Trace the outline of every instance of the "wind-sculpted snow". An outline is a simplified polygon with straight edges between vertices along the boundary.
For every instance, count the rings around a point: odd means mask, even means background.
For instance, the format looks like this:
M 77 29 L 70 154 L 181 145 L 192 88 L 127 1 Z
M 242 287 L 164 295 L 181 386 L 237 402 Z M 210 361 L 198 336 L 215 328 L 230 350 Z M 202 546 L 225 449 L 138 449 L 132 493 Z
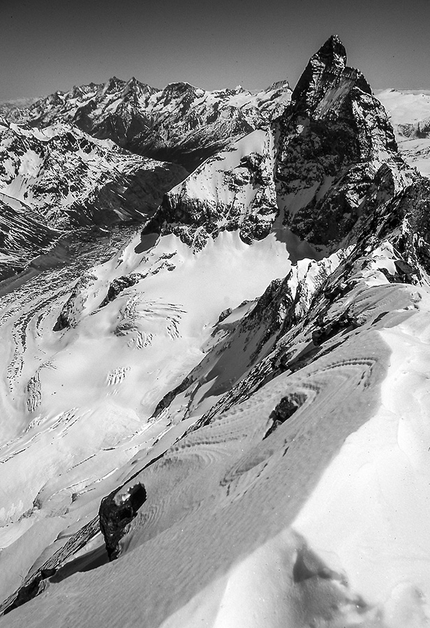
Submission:
M 193 511 L 205 507 L 213 511 L 219 500 L 221 509 L 244 496 L 262 475 L 270 475 L 271 467 L 280 465 L 280 459 L 287 455 L 296 460 L 295 447 L 299 450 L 314 431 L 323 430 L 321 413 L 330 416 L 329 424 L 325 427 L 328 444 L 330 430 L 338 431 L 338 421 L 346 431 L 361 403 L 369 403 L 367 397 L 373 395 L 372 389 L 379 372 L 377 356 L 371 351 L 354 354 L 351 343 L 346 343 L 341 352 L 345 357 L 336 359 L 336 350 L 330 357 L 294 376 L 280 376 L 252 399 L 184 438 L 158 462 L 131 479 L 144 485 L 148 496 L 136 519 L 129 525 L 126 535 L 120 543 L 121 552 L 130 551 L 138 545 L 159 534 L 167 527 L 193 515 Z M 302 395 L 303 402 L 289 422 L 277 428 L 276 438 L 265 437 L 273 422 L 270 415 L 284 399 L 292 395 Z M 368 341 L 363 337 L 360 344 L 364 349 Z M 165 490 L 167 481 L 172 483 L 172 490 Z M 350 407 L 357 406 L 355 412 L 351 414 Z M 295 466 L 291 459 L 284 464 Z M 158 498 L 159 485 L 164 489 Z M 284 481 L 288 487 L 288 472 Z M 127 490 L 128 483 L 121 490 Z M 340 401 L 345 396 L 348 401 Z M 319 444 L 324 450 L 324 442 Z
M 38 600 L 35 624 L 63 625 L 62 616 L 96 625 L 116 626 L 120 618 L 150 626 L 192 626 L 203 621 L 208 625 L 260 626 L 264 618 L 267 626 L 343 626 L 368 625 L 401 627 L 396 618 L 424 617 L 428 578 L 427 571 L 413 568 L 413 557 L 398 569 L 390 562 L 390 580 L 386 580 L 386 559 L 355 572 L 345 566 L 356 563 L 363 549 L 354 542 L 355 526 L 341 526 L 342 552 L 338 558 L 336 538 L 323 532 L 333 526 L 330 519 L 323 530 L 319 524 L 320 512 L 327 512 L 318 491 L 336 494 L 339 478 L 352 478 L 347 500 L 353 509 L 363 508 L 363 490 L 376 491 L 373 476 L 358 475 L 360 484 L 355 488 L 354 475 L 330 471 L 351 460 L 358 464 L 361 453 L 352 449 L 363 429 L 369 430 L 383 410 L 380 387 L 390 380 L 390 352 L 379 330 L 402 343 L 404 330 L 411 329 L 424 354 L 418 369 L 425 367 L 428 297 L 423 289 L 388 283 L 380 269 L 387 264 L 387 255 L 355 259 L 356 274 L 350 276 L 350 288 L 331 297 L 331 286 L 326 283 L 321 303 L 314 302 L 328 332 L 316 342 L 315 327 L 311 320 L 298 333 L 290 331 L 278 342 L 277 361 L 283 354 L 285 371 L 248 399 L 178 441 L 161 459 L 150 464 L 140 454 L 116 494 L 117 503 L 136 486 L 144 486 L 145 500 L 115 543 L 121 559 L 98 570 L 97 575 L 85 574 L 48 589 L 48 596 Z M 385 513 L 379 525 L 390 526 L 390 512 L 383 499 L 375 493 L 375 503 L 366 506 L 369 517 L 375 508 Z M 8 625 L 19 625 L 33 612 L 31 603 L 8 616 Z M 410 517 L 404 525 L 398 519 L 398 534 L 408 535 L 413 521 Z M 346 307 L 349 313 L 349 324 L 332 327 Z M 392 407 L 393 416 L 386 427 L 405 416 Z M 386 490 L 395 491 L 393 482 L 385 475 Z M 386 583 L 382 588 L 368 585 L 371 580 Z M 372 454 L 377 461 L 381 450 L 375 447 Z M 250 315 L 256 310 L 242 305 Z M 78 595 L 79 609 L 73 602 Z
M 72 613 L 77 622 L 84 620 L 94 625 L 116 626 L 125 616 L 131 625 L 165 626 L 224 625 L 233 622 L 235 626 L 287 625 L 309 626 L 401 625 L 386 622 L 385 600 L 376 593 L 371 600 L 362 595 L 360 580 L 354 579 L 354 587 L 331 554 L 322 559 L 303 535 L 294 529 L 309 495 L 317 494 L 320 476 L 332 460 L 336 461 L 345 441 L 374 415 L 381 403 L 380 388 L 388 366 L 389 350 L 376 331 L 362 333 L 359 344 L 352 339 L 296 374 L 279 376 L 248 401 L 220 417 L 208 426 L 190 434 L 168 451 L 164 457 L 133 477 L 120 491 L 124 493 L 137 484 L 144 486 L 147 497 L 120 543 L 121 559 L 98 570 L 96 581 L 93 574 L 82 574 L 54 589 L 38 603 L 36 625 L 64 625 L 63 620 Z M 286 400 L 295 395 L 302 400 L 294 413 L 269 433 Z M 422 605 L 418 597 L 400 598 L 401 612 L 419 613 Z M 34 606 L 30 604 L 10 616 L 10 626 L 25 621 Z M 395 611 L 397 593 L 394 592 L 389 612 Z M 318 510 L 314 510 L 312 521 L 318 518 Z M 79 609 L 74 605 L 79 595 Z

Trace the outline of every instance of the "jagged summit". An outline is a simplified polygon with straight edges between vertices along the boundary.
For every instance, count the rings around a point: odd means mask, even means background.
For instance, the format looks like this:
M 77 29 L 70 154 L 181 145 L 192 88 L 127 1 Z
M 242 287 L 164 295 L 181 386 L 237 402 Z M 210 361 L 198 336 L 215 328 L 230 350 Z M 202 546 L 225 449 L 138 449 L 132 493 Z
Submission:
M 290 88 L 289 81 L 286 79 L 282 80 L 281 80 L 273 82 L 272 84 L 266 91 L 272 90 L 283 89 L 288 89 Z
M 105 83 L 103 91 L 106 93 L 111 93 L 109 92 L 115 91 L 119 89 L 124 89 L 125 85 L 126 85 L 127 81 L 120 79 L 115 76 L 113 76 Z
M 305 107 L 309 109 L 315 109 L 323 99 L 327 101 L 330 97 L 340 103 L 353 87 L 357 87 L 366 93 L 371 94 L 371 88 L 361 72 L 356 69 L 348 67 L 346 49 L 337 35 L 332 35 L 310 59 L 292 94 L 292 101 L 297 103 L 297 107 Z
M 125 81 L 114 76 L 105 83 L 78 87 L 43 98 L 24 109 L 0 107 L 0 113 L 11 121 L 21 123 L 27 122 L 32 126 L 45 127 L 56 122 L 70 122 L 92 136 L 101 139 L 110 139 L 123 148 L 143 156 L 164 161 L 172 161 L 182 165 L 190 172 L 202 162 L 232 141 L 260 127 L 283 112 L 290 100 L 291 92 L 286 81 L 282 81 L 267 89 L 254 94 L 240 87 L 210 91 L 194 86 L 185 81 L 171 82 L 161 90 L 140 82 L 134 77 Z
M 338 36 L 332 36 L 309 61 L 293 92 L 291 105 L 275 123 L 279 140 L 277 148 L 277 203 L 284 215 L 283 223 L 289 226 L 293 232 L 314 245 L 336 247 L 350 232 L 362 212 L 363 203 L 376 173 L 383 164 L 389 164 L 395 181 L 413 180 L 414 176 L 400 159 L 392 127 L 383 107 L 373 95 L 370 86 L 360 71 L 346 65 L 347 58 L 345 49 Z
M 346 66 L 347 60 L 347 54 L 346 49 L 338 35 L 331 35 L 316 53 L 312 56 L 311 60 L 318 59 L 328 66 L 333 66 L 342 68 Z

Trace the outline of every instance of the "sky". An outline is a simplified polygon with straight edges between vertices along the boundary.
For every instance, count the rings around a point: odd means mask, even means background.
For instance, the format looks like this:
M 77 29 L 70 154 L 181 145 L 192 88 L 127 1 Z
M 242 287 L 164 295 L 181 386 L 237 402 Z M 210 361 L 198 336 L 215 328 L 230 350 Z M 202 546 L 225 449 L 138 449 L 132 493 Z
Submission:
M 349 64 L 362 70 L 373 88 L 430 89 L 430 0 L 282 0 L 55 0 L 2 0 L 0 11 L 1 24 L 0 47 L 0 101 L 39 96 L 91 82 L 102 83 L 113 75 L 126 80 L 133 77 L 160 89 L 170 82 L 185 81 L 206 89 L 217 89 L 239 85 L 249 89 L 265 88 L 276 80 L 287 79 L 294 86 L 311 55 L 333 34 L 339 35 L 347 49 Z

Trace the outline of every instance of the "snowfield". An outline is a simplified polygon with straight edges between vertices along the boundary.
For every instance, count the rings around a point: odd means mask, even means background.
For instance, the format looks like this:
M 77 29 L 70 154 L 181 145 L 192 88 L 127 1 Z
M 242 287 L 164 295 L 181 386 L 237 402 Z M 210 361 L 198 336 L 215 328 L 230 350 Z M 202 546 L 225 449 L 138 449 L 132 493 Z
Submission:
M 121 558 L 92 572 L 77 574 L 58 584 L 50 584 L 45 594 L 3 618 L 4 625 L 65 626 L 72 615 L 75 622 L 93 626 L 118 626 L 125 615 L 130 625 L 185 627 L 203 625 L 219 627 L 300 626 L 426 626 L 429 620 L 430 549 L 426 532 L 429 526 L 428 443 L 428 355 L 430 295 L 422 290 L 384 285 L 376 292 L 375 287 L 355 289 L 355 306 L 367 314 L 362 301 L 372 302 L 371 314 L 358 339 L 353 332 L 342 346 L 295 374 L 279 376 L 244 403 L 220 417 L 217 421 L 192 433 L 168 451 L 165 457 L 133 478 L 145 485 L 149 497 L 121 542 Z M 292 418 L 270 432 L 271 412 L 290 395 L 300 396 L 301 404 Z M 393 314 L 383 313 L 389 303 Z
M 75 299 L 68 300 L 74 327 L 60 331 L 52 331 L 62 308 L 62 289 L 53 292 L 40 303 L 37 281 L 33 293 L 26 294 L 27 306 L 14 314 L 7 306 L 2 313 L 5 349 L 2 354 L 3 382 L 2 390 L 3 412 L 10 420 L 2 426 L 1 521 L 0 536 L 2 545 L 14 559 L 6 574 L 6 589 L 2 589 L 3 598 L 12 593 L 20 581 L 21 573 L 29 569 L 41 546 L 34 541 L 35 534 L 41 544 L 54 541 L 57 536 L 88 511 L 90 505 L 115 486 L 108 478 L 108 489 L 103 481 L 141 449 L 151 445 L 170 424 L 166 419 L 150 420 L 157 402 L 181 381 L 204 356 L 202 347 L 208 339 L 221 311 L 239 306 L 243 301 L 257 298 L 271 280 L 284 275 L 290 266 L 285 245 L 277 242 L 273 236 L 250 247 L 242 242 L 236 233 L 224 233 L 196 255 L 174 235 L 162 237 L 155 245 L 146 249 L 139 234 L 110 260 L 83 276 Z M 134 273 L 140 281 L 119 294 L 115 300 L 100 308 L 113 279 Z M 18 561 L 14 542 L 19 544 L 25 565 Z M 18 319 L 22 336 L 17 340 L 14 330 Z
M 404 90 L 377 90 L 376 95 L 389 113 L 397 138 L 401 152 L 410 165 L 414 166 L 423 176 L 430 177 L 430 91 Z

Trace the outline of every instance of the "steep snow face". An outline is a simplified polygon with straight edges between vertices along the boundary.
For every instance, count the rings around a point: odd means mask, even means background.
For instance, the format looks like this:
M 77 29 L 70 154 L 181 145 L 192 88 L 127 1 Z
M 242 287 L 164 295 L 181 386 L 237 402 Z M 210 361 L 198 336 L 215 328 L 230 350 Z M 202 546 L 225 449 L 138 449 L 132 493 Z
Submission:
M 86 270 L 72 265 L 62 269 L 46 271 L 3 300 L 2 331 L 3 336 L 1 406 L 2 460 L 0 526 L 1 546 L 8 549 L 4 556 L 13 561 L 0 579 L 3 599 L 17 588 L 20 577 L 42 553 L 45 560 L 65 543 L 52 542 L 76 530 L 76 521 L 95 514 L 101 497 L 115 487 L 112 473 L 138 452 L 146 450 L 169 429 L 175 429 L 182 417 L 152 417 L 158 402 L 184 378 L 204 357 L 213 327 L 223 310 L 237 308 L 241 303 L 257 298 L 273 278 L 285 275 L 290 266 L 285 246 L 272 236 L 250 246 L 242 242 L 237 233 L 223 233 L 196 255 L 174 235 L 162 236 L 156 244 L 138 234 L 109 261 Z M 78 273 L 81 277 L 72 290 L 71 281 Z M 177 428 L 181 434 L 187 427 L 186 421 Z
M 96 140 L 73 127 L 61 124 L 39 131 L 11 124 L 0 127 L 0 192 L 30 206 L 52 226 L 64 228 L 71 225 L 78 226 L 95 224 L 106 225 L 124 220 L 147 218 L 155 210 L 164 192 L 186 175 L 185 171 L 179 166 L 157 162 L 123 152 L 113 142 Z
M 121 146 L 148 157 L 179 162 L 191 171 L 201 162 L 233 139 L 244 135 L 276 116 L 281 114 L 289 102 L 291 94 L 287 81 L 281 81 L 256 94 L 252 94 L 240 87 L 209 92 L 195 87 L 187 83 L 173 83 L 160 90 L 149 87 L 133 78 L 127 82 L 114 78 L 104 85 L 91 84 L 63 93 L 59 92 L 35 103 L 26 109 L 9 111 L 6 107 L 2 114 L 10 119 L 44 127 L 58 121 L 72 123 L 95 137 L 111 139 Z
M 58 230 L 48 227 L 44 222 L 42 217 L 31 211 L 30 207 L 15 199 L 0 193 L 0 281 L 24 269 L 30 262 L 49 249 L 52 244 L 58 240 L 61 234 Z
M 221 232 L 227 230 L 238 230 L 242 239 L 249 243 L 254 239 L 261 239 L 268 234 L 277 215 L 276 194 L 273 175 L 274 169 L 274 149 L 273 136 L 268 128 L 254 131 L 204 163 L 183 182 L 171 190 L 164 198 L 162 206 L 153 221 L 154 228 L 160 223 L 164 232 L 173 232 L 196 248 L 203 247 L 209 236 L 216 237 Z

